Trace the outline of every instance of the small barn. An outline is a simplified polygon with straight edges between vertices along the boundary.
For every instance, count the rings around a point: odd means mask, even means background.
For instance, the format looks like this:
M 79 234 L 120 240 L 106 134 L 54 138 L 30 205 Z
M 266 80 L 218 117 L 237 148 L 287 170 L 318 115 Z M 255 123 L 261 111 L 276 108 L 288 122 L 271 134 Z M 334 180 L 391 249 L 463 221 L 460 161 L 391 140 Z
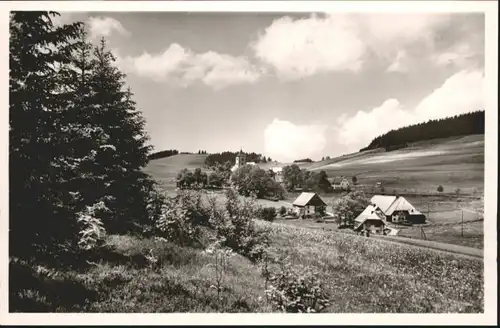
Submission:
M 420 212 L 409 202 L 404 197 L 400 196 L 394 196 L 376 195 L 371 198 L 371 203 L 380 209 L 385 216 L 387 221 L 397 223 L 403 222 L 418 223 L 425 223 L 426 219 L 424 215 Z
M 320 213 L 321 214 L 325 212 L 326 208 L 326 203 L 322 200 L 320 196 L 315 193 L 309 192 L 302 192 L 293 203 L 293 208 L 297 215 L 302 218 L 306 217 L 311 216 L 316 213 Z
M 354 228 L 355 231 L 368 230 L 373 233 L 382 234 L 386 226 L 386 222 L 384 214 L 374 205 L 370 205 L 355 219 Z

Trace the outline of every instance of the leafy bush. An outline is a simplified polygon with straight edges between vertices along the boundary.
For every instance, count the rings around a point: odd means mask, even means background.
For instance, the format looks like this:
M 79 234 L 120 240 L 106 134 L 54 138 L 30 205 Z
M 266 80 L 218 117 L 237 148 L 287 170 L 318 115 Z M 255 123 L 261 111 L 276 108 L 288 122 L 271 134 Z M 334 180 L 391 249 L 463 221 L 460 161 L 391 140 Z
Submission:
M 182 244 L 191 244 L 198 240 L 200 232 L 199 225 L 199 217 L 201 214 L 198 207 L 197 207 L 200 200 L 196 194 L 193 200 L 193 194 L 180 192 L 177 196 L 167 198 L 164 204 L 162 205 L 161 214 L 155 223 L 155 227 L 162 236 L 168 240 Z
M 437 191 L 439 192 L 443 192 L 444 190 L 444 189 L 442 185 L 440 185 L 437 187 Z
M 77 221 L 81 224 L 80 237 L 78 243 L 79 248 L 85 251 L 89 251 L 94 250 L 103 245 L 106 235 L 106 230 L 104 229 L 102 221 L 97 217 L 97 212 L 102 211 L 107 211 L 108 209 L 102 201 L 91 206 L 88 206 L 82 211 L 77 214 Z
M 259 208 L 256 206 L 254 198 L 242 200 L 238 197 L 238 193 L 233 189 L 226 190 L 226 200 L 223 208 L 218 207 L 215 198 L 209 200 L 210 206 L 209 213 L 210 217 L 209 221 L 211 226 L 215 229 L 219 238 L 224 240 L 223 245 L 232 249 L 236 252 L 253 260 L 257 260 L 261 255 L 265 245 L 269 244 L 266 231 L 257 229 L 254 224 L 253 219 L 257 217 Z
M 239 168 L 232 174 L 231 179 L 240 194 L 246 196 L 250 196 L 251 194 L 255 194 L 257 198 L 274 197 L 282 200 L 284 196 L 284 190 L 282 186 L 272 178 L 271 173 L 268 172 L 256 166 L 246 165 Z
M 277 214 L 276 209 L 273 207 L 264 207 L 259 211 L 260 217 L 261 219 L 272 222 L 276 218 Z
M 285 206 L 281 206 L 279 212 L 280 215 L 282 216 L 286 215 L 287 211 L 286 207 Z
M 216 290 L 217 294 L 217 300 L 220 301 L 221 299 L 221 293 L 224 289 L 224 279 L 227 273 L 229 264 L 229 260 L 233 254 L 231 249 L 223 246 L 224 239 L 220 239 L 214 241 L 205 251 L 205 253 L 211 255 L 213 258 L 213 263 L 209 264 L 214 267 L 215 271 L 214 283 L 210 287 Z
M 354 223 L 354 219 L 368 206 L 370 202 L 368 198 L 360 191 L 354 191 L 356 192 L 351 192 L 344 196 L 340 198 L 333 201 L 332 206 L 333 212 L 337 219 L 338 224 L 344 226 L 352 226 Z
M 319 277 L 319 273 L 310 267 L 300 266 L 292 266 L 288 259 L 279 259 L 278 265 L 278 269 L 270 274 L 269 281 L 270 285 L 266 291 L 266 295 L 274 308 L 284 312 L 295 313 L 309 313 L 320 312 L 330 305 L 329 296 L 321 282 Z

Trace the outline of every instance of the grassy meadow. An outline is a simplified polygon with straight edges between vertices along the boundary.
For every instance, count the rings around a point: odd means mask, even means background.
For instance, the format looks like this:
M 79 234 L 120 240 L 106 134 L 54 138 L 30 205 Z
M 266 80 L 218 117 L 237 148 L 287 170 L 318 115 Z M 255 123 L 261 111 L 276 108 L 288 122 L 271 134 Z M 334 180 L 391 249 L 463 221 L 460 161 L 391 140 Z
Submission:
M 19 263 L 11 263 L 9 272 L 15 282 L 23 286 L 17 294 L 10 297 L 11 311 L 26 312 L 216 312 L 273 312 L 265 297 L 265 281 L 258 266 L 236 253 L 229 260 L 228 267 L 222 281 L 223 288 L 219 299 L 213 287 L 216 277 L 213 256 L 204 251 L 203 243 L 197 247 L 183 247 L 157 238 L 143 239 L 131 236 L 110 235 L 107 240 L 106 250 L 95 263 L 85 268 L 50 269 L 39 265 L 30 267 Z M 258 229 L 268 229 L 271 242 L 270 248 L 288 256 L 293 265 L 304 266 L 319 273 L 323 287 L 330 296 L 331 303 L 323 312 L 342 313 L 465 313 L 483 312 L 483 263 L 481 259 L 472 259 L 377 239 L 262 221 L 256 221 Z M 205 230 L 203 240 L 207 240 L 212 231 Z
M 329 177 L 357 175 L 358 181 L 356 188 L 364 190 L 368 196 L 379 193 L 404 195 L 416 208 L 428 217 L 428 223 L 423 226 L 427 239 L 442 242 L 479 248 L 483 248 L 483 223 L 477 220 L 480 216 L 474 211 L 479 207 L 484 206 L 479 196 L 483 193 L 484 183 L 484 135 L 469 135 L 469 136 L 430 140 L 410 144 L 408 148 L 387 152 L 379 150 L 372 150 L 345 155 L 328 160 L 311 163 L 299 163 L 299 167 L 311 170 L 325 170 Z M 151 161 L 145 170 L 161 183 L 169 194 L 175 194 L 175 178 L 180 169 L 187 168 L 192 170 L 198 167 L 202 168 L 206 155 L 179 154 L 171 157 Z M 261 199 L 257 201 L 261 206 L 285 207 L 289 208 L 299 193 L 289 193 L 284 201 L 275 202 Z M 419 227 L 401 228 L 400 236 L 415 238 L 424 238 Z M 341 193 L 319 194 L 329 204 L 342 195 Z M 334 228 L 334 224 L 326 226 L 308 222 L 309 226 L 329 229 Z M 380 181 L 384 187 L 383 192 L 373 186 Z M 258 164 L 263 168 L 268 168 L 275 163 Z M 440 194 L 436 190 L 440 184 L 445 190 Z M 462 214 L 464 222 L 464 237 L 461 232 Z M 302 225 L 294 219 L 292 224 Z M 456 188 L 460 188 L 460 194 L 456 194 Z M 332 211 L 329 205 L 326 211 Z
M 205 250 L 215 232 L 204 227 L 198 246 L 183 246 L 158 238 L 141 238 L 129 235 L 111 235 L 107 237 L 105 247 L 94 261 L 83 266 L 58 268 L 40 264 L 27 263 L 11 258 L 9 307 L 11 312 L 232 312 L 276 312 L 267 300 L 265 292 L 267 282 L 259 266 L 237 253 L 231 256 L 221 282 L 222 288 L 219 298 L 215 289 L 217 273 L 214 264 L 214 256 Z M 271 250 L 288 257 L 294 266 L 303 266 L 318 273 L 324 289 L 330 296 L 331 303 L 323 312 L 342 313 L 475 313 L 484 312 L 483 263 L 481 259 L 470 258 L 376 238 L 368 238 L 338 230 L 335 223 L 318 223 L 311 220 L 278 220 L 272 223 L 256 220 L 256 228 L 268 230 Z M 325 169 L 329 176 L 356 175 L 361 186 L 370 186 L 381 181 L 389 193 L 395 189 L 400 192 L 420 211 L 429 215 L 428 223 L 418 227 L 401 227 L 400 236 L 421 239 L 421 227 L 429 240 L 478 248 L 483 248 L 483 225 L 474 210 L 483 205 L 481 200 L 472 195 L 476 189 L 482 192 L 484 175 L 484 136 L 469 136 L 420 143 L 405 149 L 386 153 L 375 150 L 343 156 L 327 161 L 300 165 L 312 170 Z M 151 161 L 145 170 L 160 182 L 166 192 L 171 195 L 175 193 L 175 177 L 182 168 L 202 168 L 206 155 L 182 154 Z M 285 201 L 258 200 L 258 205 L 290 208 L 295 195 L 290 193 Z M 221 205 L 225 199 L 223 193 L 210 191 Z M 341 194 L 321 195 L 329 203 Z M 435 188 L 440 184 L 446 189 L 442 194 L 435 194 Z M 463 207 L 464 237 L 460 225 Z M 460 196 L 453 192 L 454 188 L 461 188 Z
M 209 171 L 203 167 L 207 154 L 179 154 L 172 156 L 155 160 L 151 160 L 144 170 L 147 173 L 153 176 L 169 194 L 175 193 L 176 185 L 175 179 L 177 175 L 182 169 L 186 168 L 190 170 L 193 170 L 200 167 L 205 173 Z
M 459 187 L 462 193 L 471 194 L 476 190 L 483 193 L 484 183 L 484 135 L 471 135 L 469 136 L 437 139 L 410 144 L 408 148 L 387 152 L 375 150 L 360 152 L 310 164 L 307 168 L 311 170 L 325 170 L 330 177 L 343 175 L 349 177 L 356 175 L 358 179 L 358 183 L 365 186 L 369 189 L 378 182 L 381 182 L 387 192 L 395 191 L 401 193 L 435 193 L 438 186 L 442 185 L 444 189 L 443 193 L 452 193 Z

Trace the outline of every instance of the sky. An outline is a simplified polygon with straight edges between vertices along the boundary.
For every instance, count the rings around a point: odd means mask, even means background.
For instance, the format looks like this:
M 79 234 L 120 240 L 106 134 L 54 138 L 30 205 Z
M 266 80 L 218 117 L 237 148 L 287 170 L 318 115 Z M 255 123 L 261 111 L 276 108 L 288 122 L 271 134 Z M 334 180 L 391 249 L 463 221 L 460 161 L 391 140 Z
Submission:
M 392 129 L 433 119 L 451 116 L 484 108 L 483 90 L 484 70 L 484 15 L 479 13 L 389 14 L 268 13 L 136 12 L 66 12 L 55 23 L 62 24 L 76 20 L 85 22 L 91 39 L 96 42 L 103 36 L 117 58 L 116 65 L 127 75 L 126 81 L 134 93 L 134 99 L 146 119 L 146 130 L 156 151 L 168 149 L 196 152 L 200 149 L 212 152 L 243 150 L 262 154 L 284 162 L 307 157 L 317 160 L 324 156 L 333 157 L 357 151 L 369 144 L 372 139 Z

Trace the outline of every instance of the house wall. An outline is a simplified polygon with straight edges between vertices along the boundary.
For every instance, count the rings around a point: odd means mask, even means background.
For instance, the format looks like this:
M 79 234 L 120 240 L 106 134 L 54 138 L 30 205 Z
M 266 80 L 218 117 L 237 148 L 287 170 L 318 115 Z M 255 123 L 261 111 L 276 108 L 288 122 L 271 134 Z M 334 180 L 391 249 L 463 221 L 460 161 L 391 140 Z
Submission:
M 314 206 L 303 206 L 305 207 L 294 206 L 293 209 L 296 214 L 300 216 L 303 215 L 313 215 L 315 212 L 316 214 L 316 207 Z
M 384 223 L 380 221 L 366 221 L 363 225 L 363 229 L 372 231 L 374 233 L 382 233 L 385 227 Z

